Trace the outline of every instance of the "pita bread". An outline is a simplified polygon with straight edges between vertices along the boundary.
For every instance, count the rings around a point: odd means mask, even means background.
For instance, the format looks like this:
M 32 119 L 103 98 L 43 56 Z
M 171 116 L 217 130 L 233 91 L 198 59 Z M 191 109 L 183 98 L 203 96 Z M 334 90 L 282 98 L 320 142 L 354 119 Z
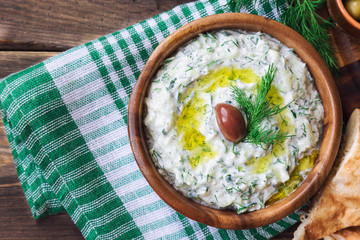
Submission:
M 329 236 L 324 237 L 324 240 L 359 240 L 360 238 L 360 227 L 352 227 L 344 229 L 343 229 Z
M 306 219 L 299 226 L 294 235 L 294 239 L 316 240 L 337 232 L 337 231 L 348 227 L 360 225 L 360 110 L 356 109 L 352 114 L 349 120 L 341 150 L 336 160 L 335 166 L 332 170 L 321 191 L 314 197 L 310 211 Z

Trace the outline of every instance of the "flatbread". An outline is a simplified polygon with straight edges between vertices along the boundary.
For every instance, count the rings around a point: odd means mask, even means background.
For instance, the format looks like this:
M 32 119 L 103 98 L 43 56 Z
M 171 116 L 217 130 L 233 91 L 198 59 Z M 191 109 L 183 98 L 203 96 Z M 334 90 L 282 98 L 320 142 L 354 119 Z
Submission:
M 294 239 L 316 240 L 332 234 L 339 230 L 353 226 L 360 226 L 360 110 L 356 109 L 352 114 L 349 120 L 341 150 L 336 160 L 335 166 L 332 170 L 321 191 L 314 197 L 310 211 L 306 219 L 299 226 L 294 235 Z
M 341 230 L 328 236 L 324 237 L 324 240 L 359 240 L 360 238 L 360 228 L 359 226 L 357 227 L 351 227 L 344 229 Z

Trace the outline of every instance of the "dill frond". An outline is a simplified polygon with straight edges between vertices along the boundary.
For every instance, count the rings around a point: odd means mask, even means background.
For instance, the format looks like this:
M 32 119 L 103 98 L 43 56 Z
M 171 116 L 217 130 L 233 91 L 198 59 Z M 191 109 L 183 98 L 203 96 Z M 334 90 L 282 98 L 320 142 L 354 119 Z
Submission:
M 289 137 L 288 133 L 281 133 L 279 129 L 267 129 L 261 126 L 264 119 L 271 117 L 279 113 L 284 110 L 288 106 L 281 107 L 275 104 L 270 104 L 266 97 L 266 96 L 270 89 L 277 70 L 272 64 L 268 69 L 264 76 L 261 79 L 260 83 L 258 83 L 256 91 L 256 95 L 250 94 L 249 98 L 243 90 L 235 86 L 232 86 L 232 95 L 233 99 L 237 102 L 245 113 L 245 116 L 247 120 L 246 135 L 244 142 L 248 142 L 263 146 L 264 143 L 267 146 L 273 145 L 275 141 L 282 141 Z
M 282 22 L 296 31 L 312 44 L 314 48 L 318 51 L 330 69 L 334 72 L 338 70 L 336 58 L 334 56 L 334 49 L 330 42 L 330 37 L 327 31 L 329 28 L 334 26 L 334 24 L 327 20 L 323 18 L 315 11 L 327 2 L 324 0 L 289 0 L 289 8 L 285 12 L 282 17 Z
M 269 4 L 278 10 L 280 17 L 280 19 L 271 12 L 268 13 L 268 17 L 279 21 L 298 32 L 300 34 L 318 51 L 332 72 L 336 73 L 338 69 L 337 61 L 334 54 L 334 48 L 330 43 L 330 37 L 327 30 L 335 25 L 331 22 L 321 17 L 316 11 L 327 2 L 324 0 L 256 0 L 258 8 L 264 5 Z M 239 12 L 246 8 L 251 14 L 257 14 L 261 11 L 255 7 L 254 1 L 246 0 L 228 0 L 228 6 L 232 12 Z

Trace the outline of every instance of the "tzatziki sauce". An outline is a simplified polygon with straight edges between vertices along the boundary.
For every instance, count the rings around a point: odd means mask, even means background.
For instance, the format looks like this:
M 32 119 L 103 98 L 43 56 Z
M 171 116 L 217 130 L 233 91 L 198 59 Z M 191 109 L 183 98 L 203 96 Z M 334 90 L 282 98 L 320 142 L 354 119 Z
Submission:
M 149 150 L 153 160 L 160 173 L 182 194 L 209 207 L 234 209 L 239 213 L 261 209 L 275 196 L 279 199 L 287 195 L 298 186 L 310 170 L 319 150 L 324 114 L 322 103 L 306 64 L 289 48 L 277 40 L 266 34 L 233 30 L 222 30 L 201 34 L 183 46 L 171 57 L 165 60 L 152 82 L 145 103 L 145 115 L 144 122 L 147 134 Z M 286 108 L 279 114 L 265 119 L 262 123 L 263 128 L 277 129 L 290 135 L 283 142 L 277 142 L 267 147 L 243 141 L 233 143 L 226 140 L 221 133 L 217 124 L 214 109 L 217 104 L 222 103 L 230 104 L 242 111 L 232 95 L 231 87 L 236 86 L 249 95 L 255 93 L 261 78 L 272 63 L 277 69 L 273 82 L 267 96 L 270 102 Z

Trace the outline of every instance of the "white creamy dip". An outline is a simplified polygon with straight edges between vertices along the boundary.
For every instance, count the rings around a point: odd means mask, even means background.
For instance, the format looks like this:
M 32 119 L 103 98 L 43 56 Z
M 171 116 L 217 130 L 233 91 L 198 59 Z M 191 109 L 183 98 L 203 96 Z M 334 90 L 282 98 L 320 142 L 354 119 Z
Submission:
M 152 157 L 160 173 L 182 193 L 186 196 L 215 208 L 235 208 L 239 213 L 263 208 L 268 199 L 278 192 L 293 172 L 302 180 L 309 170 L 305 165 L 294 171 L 301 159 L 314 159 L 317 153 L 322 129 L 323 109 L 320 98 L 315 88 L 312 78 L 305 65 L 293 51 L 275 39 L 264 33 L 253 33 L 231 30 L 224 30 L 202 34 L 178 50 L 174 56 L 166 60 L 154 79 L 145 102 L 145 123 L 148 135 L 148 143 Z M 270 102 L 288 107 L 280 113 L 263 121 L 263 127 L 278 129 L 291 135 L 285 141 L 275 144 L 268 149 L 254 144 L 241 141 L 235 144 L 226 140 L 221 133 L 217 124 L 214 109 L 217 103 L 228 103 L 242 110 L 232 98 L 231 86 L 237 86 L 249 95 L 254 94 L 258 83 L 272 63 L 277 69 L 271 88 L 267 96 Z

